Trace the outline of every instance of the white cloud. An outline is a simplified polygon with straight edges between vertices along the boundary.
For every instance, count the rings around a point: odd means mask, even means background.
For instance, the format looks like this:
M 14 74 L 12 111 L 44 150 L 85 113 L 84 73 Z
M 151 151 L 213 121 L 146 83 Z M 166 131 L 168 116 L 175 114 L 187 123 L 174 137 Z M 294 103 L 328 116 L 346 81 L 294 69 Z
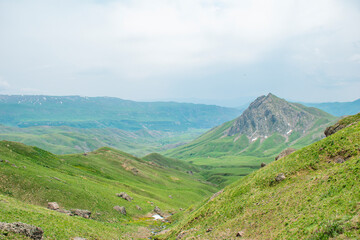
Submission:
M 226 0 L 174 0 L 92 1 L 73 1 L 69 0 L 47 1 L 43 0 L 27 1 L 0 1 L 0 14 L 4 20 L 0 24 L 0 33 L 8 37 L 0 39 L 0 72 L 7 72 L 8 79 L 31 88 L 49 89 L 53 86 L 52 92 L 78 84 L 76 89 L 87 89 L 85 82 L 94 87 L 100 82 L 113 86 L 121 86 L 120 93 L 126 97 L 136 94 L 148 94 L 152 86 L 162 87 L 165 92 L 178 84 L 177 76 L 187 73 L 195 78 L 190 81 L 196 82 L 196 77 L 223 71 L 229 66 L 235 68 L 258 65 L 260 71 L 266 62 L 276 58 L 279 52 L 284 55 L 283 61 L 290 62 L 306 74 L 322 71 L 332 79 L 342 75 L 353 78 L 360 75 L 360 70 L 346 64 L 360 48 L 360 30 L 357 23 L 360 22 L 360 16 L 356 1 L 320 0 L 310 2 L 297 0 L 256 0 L 248 1 Z M 103 73 L 88 77 L 80 73 L 93 72 L 95 69 L 101 69 Z M 146 86 L 140 92 L 141 85 Z M 31 80 L 31 84 L 23 83 Z

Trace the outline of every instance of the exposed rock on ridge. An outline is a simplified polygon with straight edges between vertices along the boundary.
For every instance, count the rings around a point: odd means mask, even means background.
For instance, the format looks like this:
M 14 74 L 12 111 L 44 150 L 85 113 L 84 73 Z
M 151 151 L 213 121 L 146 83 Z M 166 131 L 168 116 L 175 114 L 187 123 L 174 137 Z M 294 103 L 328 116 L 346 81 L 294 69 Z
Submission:
M 262 96 L 258 98 L 245 110 L 241 116 L 235 119 L 231 127 L 224 132 L 224 136 L 246 135 L 250 140 L 254 141 L 259 138 L 266 138 L 272 134 L 277 133 L 287 137 L 293 132 L 296 131 L 304 134 L 322 114 L 327 114 L 320 111 L 313 111 L 313 108 L 309 108 L 299 104 L 287 102 L 286 100 L 281 99 L 270 93 L 266 96 Z

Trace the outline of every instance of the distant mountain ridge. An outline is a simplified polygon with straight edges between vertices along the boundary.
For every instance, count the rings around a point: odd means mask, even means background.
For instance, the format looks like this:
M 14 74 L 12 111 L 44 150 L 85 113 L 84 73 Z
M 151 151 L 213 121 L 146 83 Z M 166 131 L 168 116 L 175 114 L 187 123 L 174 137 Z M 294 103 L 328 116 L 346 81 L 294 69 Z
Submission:
M 169 102 L 138 102 L 109 97 L 91 97 L 69 96 L 40 96 L 30 95 L 26 96 L 14 95 L 0 95 L 0 124 L 22 127 L 49 125 L 50 126 L 67 126 L 81 128 L 115 128 L 133 131 L 144 129 L 167 131 L 182 131 L 193 128 L 210 128 L 229 120 L 238 115 L 240 111 L 234 108 L 229 108 L 212 105 Z
M 358 99 L 352 102 L 336 102 L 316 103 L 300 103 L 306 106 L 319 108 L 320 109 L 329 113 L 335 116 L 339 116 L 352 115 L 356 114 L 360 112 L 360 99 Z

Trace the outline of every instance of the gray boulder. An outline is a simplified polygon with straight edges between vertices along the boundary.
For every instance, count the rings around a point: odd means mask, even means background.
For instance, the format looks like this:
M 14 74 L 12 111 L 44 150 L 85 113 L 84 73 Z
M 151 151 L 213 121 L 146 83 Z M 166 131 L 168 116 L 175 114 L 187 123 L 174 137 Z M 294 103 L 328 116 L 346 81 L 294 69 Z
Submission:
M 128 193 L 122 192 L 121 193 L 117 193 L 116 196 L 120 197 L 130 202 L 134 199 L 127 194 Z
M 6 223 L 0 222 L 0 230 L 2 230 L 15 233 L 24 235 L 32 239 L 43 239 L 43 231 L 41 228 L 31 225 L 19 222 L 11 223 Z
M 285 180 L 286 177 L 285 176 L 283 173 L 278 174 L 275 178 L 275 179 L 277 182 L 281 182 L 281 181 Z
M 72 215 L 77 216 L 83 217 L 84 218 L 88 218 L 86 219 L 90 218 L 91 214 L 91 211 L 87 210 L 77 209 L 72 209 L 70 210 Z
M 48 207 L 47 208 L 51 210 L 58 210 L 60 208 L 57 202 L 48 202 Z
M 124 206 L 114 206 L 113 209 L 123 214 L 124 215 L 128 214 L 127 213 L 126 210 Z

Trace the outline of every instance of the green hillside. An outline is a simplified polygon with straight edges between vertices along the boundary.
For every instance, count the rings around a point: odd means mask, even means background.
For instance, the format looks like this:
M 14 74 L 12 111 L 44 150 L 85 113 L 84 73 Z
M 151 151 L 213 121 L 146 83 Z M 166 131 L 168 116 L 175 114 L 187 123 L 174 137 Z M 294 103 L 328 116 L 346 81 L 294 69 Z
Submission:
M 115 128 L 130 131 L 145 129 L 164 131 L 185 131 L 193 128 L 198 129 L 211 128 L 235 117 L 241 112 L 238 109 L 222 107 L 211 105 L 169 102 L 138 102 L 108 97 L 54 96 L 40 96 L 0 95 L 0 124 L 11 126 L 25 127 L 36 126 L 67 126 L 79 128 Z
M 189 211 L 187 217 L 162 239 L 220 239 L 235 239 L 238 233 L 245 239 L 360 239 L 360 224 L 359 213 L 360 191 L 359 187 L 360 171 L 360 113 L 342 122 L 347 122 L 351 120 L 353 124 L 307 147 L 303 148 L 288 156 L 272 163 L 226 187 L 223 192 L 212 200 L 203 202 L 201 207 L 193 211 Z M 276 180 L 280 173 L 284 174 L 285 178 Z
M 271 94 L 267 96 L 263 96 L 254 101 L 246 111 L 239 117 L 214 128 L 188 144 L 166 151 L 165 155 L 171 157 L 192 162 L 198 165 L 208 165 L 216 167 L 201 174 L 209 181 L 220 184 L 225 185 L 232 182 L 240 177 L 245 176 L 256 169 L 260 168 L 261 162 L 268 163 L 273 161 L 275 156 L 288 147 L 292 147 L 298 149 L 317 141 L 324 137 L 323 133 L 325 128 L 336 120 L 337 118 L 318 109 L 305 107 L 303 105 L 290 103 Z
M 135 131 L 127 131 L 119 129 L 103 128 L 87 129 L 62 126 L 43 126 L 22 128 L 16 127 L 12 127 L 0 125 L 0 140 L 6 140 L 20 142 L 29 145 L 38 147 L 56 154 L 61 154 L 80 153 L 92 151 L 105 146 L 116 148 L 129 153 L 139 156 L 143 156 L 149 153 L 159 151 L 163 151 L 185 143 L 194 139 L 207 130 L 199 129 L 189 129 L 185 131 L 168 132 L 144 129 Z
M 186 174 L 186 166 L 180 171 L 154 164 L 120 151 L 109 148 L 102 148 L 87 154 L 55 155 L 36 147 L 30 147 L 16 142 L 0 141 L 0 205 L 0 222 L 10 222 L 21 221 L 41 227 L 45 230 L 45 236 L 50 238 L 65 239 L 78 235 L 90 239 L 118 239 L 114 237 L 127 229 L 126 232 L 136 232 L 137 227 L 145 225 L 143 218 L 153 211 L 155 206 L 159 206 L 162 211 L 170 214 L 178 212 L 180 208 L 186 208 L 216 191 L 214 187 L 197 178 L 200 176 Z M 86 209 L 92 212 L 91 219 L 84 219 L 77 217 L 70 217 L 64 214 L 45 209 L 48 202 L 56 202 L 64 209 Z M 129 202 L 115 195 L 121 192 L 125 192 L 133 197 L 133 201 Z M 126 217 L 112 208 L 117 205 L 124 206 L 127 212 Z M 137 205 L 143 209 L 138 210 Z

